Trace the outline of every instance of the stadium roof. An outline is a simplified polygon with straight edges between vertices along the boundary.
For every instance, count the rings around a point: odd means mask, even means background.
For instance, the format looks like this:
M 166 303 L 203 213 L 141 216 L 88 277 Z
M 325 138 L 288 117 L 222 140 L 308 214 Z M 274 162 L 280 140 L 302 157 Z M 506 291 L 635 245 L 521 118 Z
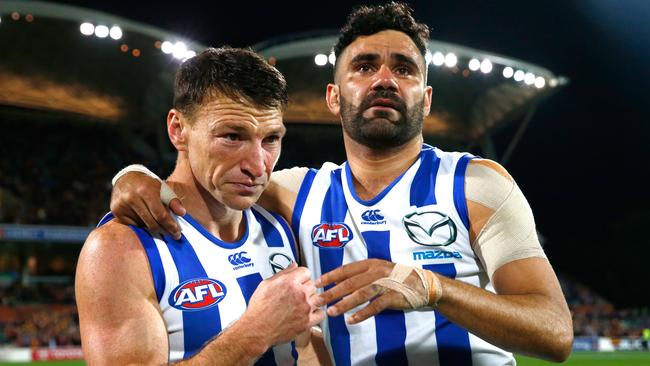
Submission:
M 428 45 L 429 51 L 429 66 L 428 83 L 433 89 L 432 111 L 425 121 L 425 135 L 433 135 L 460 141 L 476 141 L 495 128 L 520 118 L 533 107 L 567 83 L 567 79 L 539 66 L 522 61 L 454 44 L 431 40 Z M 329 112 L 324 101 L 326 84 L 332 80 L 332 63 L 334 59 L 331 50 L 338 37 L 330 32 L 313 32 L 275 39 L 258 44 L 253 48 L 266 57 L 275 59 L 276 67 L 286 76 L 290 90 L 290 103 L 285 119 L 291 122 L 339 123 Z
M 42 2 L 4 1 L 0 3 L 0 49 L 4 50 L 0 62 L 0 104 L 8 108 L 59 113 L 92 120 L 121 122 L 133 126 L 159 122 L 171 103 L 174 72 L 180 62 L 205 46 L 160 29 L 101 12 L 65 5 Z M 557 91 L 567 80 L 539 66 L 483 51 L 430 39 L 429 72 L 428 81 L 434 91 L 432 111 L 425 121 L 425 135 L 472 145 L 489 135 L 491 131 L 512 121 L 518 120 L 545 98 Z M 287 123 L 339 124 L 327 109 L 324 100 L 325 85 L 331 81 L 332 68 L 327 59 L 336 38 L 333 31 L 296 34 L 259 43 L 252 47 L 273 62 L 289 81 L 290 105 L 285 116 Z M 507 67 L 511 74 L 503 74 Z M 120 31 L 113 32 L 116 25 Z
M 100 12 L 67 5 L 27 1 L 1 1 L 0 6 L 0 48 L 2 52 L 0 59 L 0 105 L 67 114 L 102 121 L 136 121 L 141 120 L 162 107 L 166 112 L 171 100 L 173 75 L 182 57 L 190 55 L 187 50 L 202 50 L 204 46 L 157 28 Z M 187 51 L 176 58 L 161 51 L 164 40 L 173 44 L 182 41 Z

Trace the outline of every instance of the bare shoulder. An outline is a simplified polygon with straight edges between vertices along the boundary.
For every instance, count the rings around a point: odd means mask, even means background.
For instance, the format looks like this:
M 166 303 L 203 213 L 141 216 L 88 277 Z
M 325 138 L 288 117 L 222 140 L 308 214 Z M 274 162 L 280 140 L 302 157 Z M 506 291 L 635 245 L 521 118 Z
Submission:
M 115 287 L 127 285 L 125 289 L 133 291 L 148 293 L 153 287 L 150 278 L 148 262 L 144 249 L 134 231 L 125 225 L 112 221 L 92 231 L 84 244 L 78 260 L 76 280 L 78 295 L 83 297 L 90 287 L 94 295 L 105 293 L 111 295 L 113 291 L 120 291 Z

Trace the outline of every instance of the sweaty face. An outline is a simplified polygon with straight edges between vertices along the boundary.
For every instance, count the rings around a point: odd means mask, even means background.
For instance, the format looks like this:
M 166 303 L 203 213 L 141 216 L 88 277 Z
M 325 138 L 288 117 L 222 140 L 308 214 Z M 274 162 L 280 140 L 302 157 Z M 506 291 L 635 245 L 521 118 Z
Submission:
M 418 49 L 407 35 L 397 31 L 389 30 L 358 38 L 346 48 L 337 61 L 336 81 L 339 91 L 340 114 L 344 132 L 360 144 L 373 148 L 384 148 L 400 146 L 421 134 L 424 115 L 428 112 L 430 100 L 430 91 L 425 84 L 425 61 Z
M 218 201 L 231 208 L 240 210 L 250 207 L 256 202 L 269 181 L 270 175 L 281 152 L 281 140 L 285 133 L 281 111 L 277 109 L 263 109 L 225 97 L 217 96 L 202 104 L 192 116 L 192 124 L 188 132 L 187 151 L 190 166 L 197 183 Z

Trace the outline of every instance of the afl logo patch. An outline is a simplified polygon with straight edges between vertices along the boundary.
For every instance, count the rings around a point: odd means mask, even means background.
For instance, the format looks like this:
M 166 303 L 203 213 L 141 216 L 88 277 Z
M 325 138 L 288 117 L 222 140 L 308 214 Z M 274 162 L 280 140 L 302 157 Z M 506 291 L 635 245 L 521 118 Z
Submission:
M 340 248 L 345 246 L 353 237 L 352 232 L 346 223 L 322 223 L 313 227 L 311 234 L 312 243 L 317 246 L 323 248 Z
M 196 278 L 184 282 L 177 286 L 171 293 L 168 300 L 171 306 L 182 311 L 196 311 L 208 309 L 218 304 L 226 295 L 226 287 L 222 282 L 208 278 Z

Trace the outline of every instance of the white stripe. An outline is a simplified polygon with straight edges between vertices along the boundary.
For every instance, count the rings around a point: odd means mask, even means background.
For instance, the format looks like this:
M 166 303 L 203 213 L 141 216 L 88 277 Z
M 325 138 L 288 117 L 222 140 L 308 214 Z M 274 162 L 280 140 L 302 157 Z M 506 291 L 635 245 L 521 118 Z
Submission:
M 165 289 L 160 301 L 161 311 L 166 323 L 169 342 L 169 357 L 170 361 L 174 361 L 181 360 L 185 354 L 184 345 L 184 337 L 182 311 L 172 307 L 167 303 L 172 290 L 179 284 L 179 277 L 177 269 L 167 245 L 163 240 L 155 238 L 154 240 L 160 255 L 162 264 L 165 274 Z

